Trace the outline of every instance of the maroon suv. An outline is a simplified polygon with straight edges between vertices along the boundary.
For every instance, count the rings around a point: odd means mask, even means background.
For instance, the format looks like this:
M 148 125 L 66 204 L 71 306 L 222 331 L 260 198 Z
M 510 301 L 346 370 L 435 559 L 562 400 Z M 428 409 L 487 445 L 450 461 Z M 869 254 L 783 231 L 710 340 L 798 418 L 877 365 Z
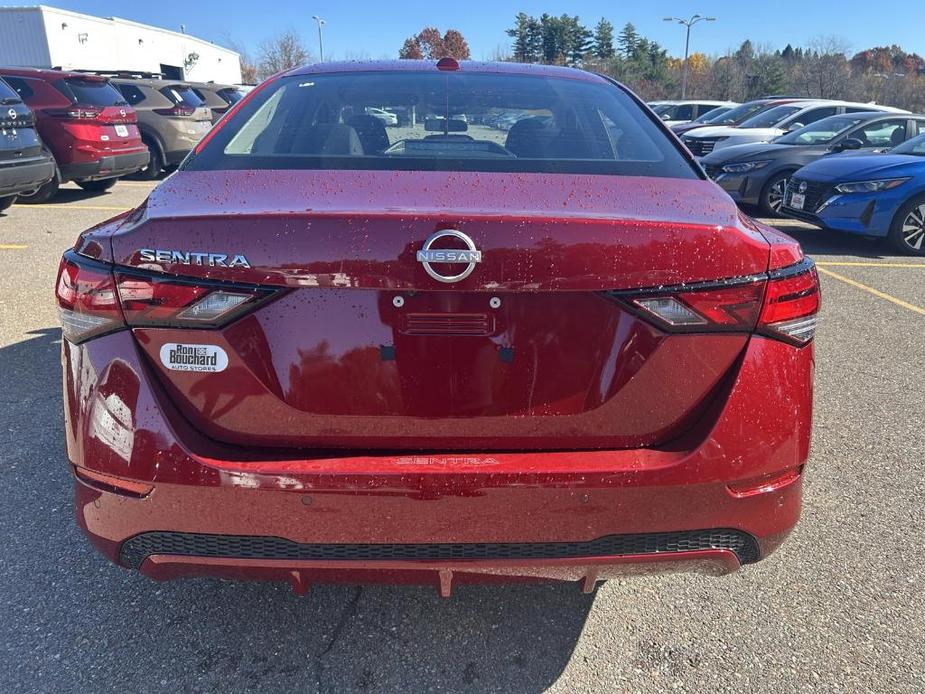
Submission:
M 110 188 L 119 177 L 136 172 L 147 165 L 149 153 L 140 136 L 135 112 L 105 77 L 75 72 L 29 68 L 0 68 L 0 75 L 33 111 L 40 136 L 54 157 L 57 168 L 56 176 L 32 193 L 19 195 L 20 202 L 45 202 L 55 195 L 61 183 L 72 180 L 86 190 L 101 191 Z

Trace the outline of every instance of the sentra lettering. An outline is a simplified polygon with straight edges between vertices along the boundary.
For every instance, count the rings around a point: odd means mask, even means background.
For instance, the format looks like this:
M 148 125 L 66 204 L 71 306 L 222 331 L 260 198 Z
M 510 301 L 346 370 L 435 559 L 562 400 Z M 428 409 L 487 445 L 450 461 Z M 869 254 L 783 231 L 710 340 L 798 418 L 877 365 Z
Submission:
M 237 267 L 250 268 L 250 263 L 243 254 L 229 254 L 159 249 L 139 249 L 139 259 L 144 262 L 167 264 L 174 264 L 233 268 Z

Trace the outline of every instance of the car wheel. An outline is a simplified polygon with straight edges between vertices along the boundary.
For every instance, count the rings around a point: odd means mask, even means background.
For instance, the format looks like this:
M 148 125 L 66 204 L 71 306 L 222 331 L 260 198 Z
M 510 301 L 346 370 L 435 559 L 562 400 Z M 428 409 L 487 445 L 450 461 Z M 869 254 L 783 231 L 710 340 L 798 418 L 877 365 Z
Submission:
M 8 196 L 4 197 L 0 197 L 0 211 L 7 209 L 17 200 L 16 196 Z
M 889 241 L 896 249 L 905 254 L 925 256 L 925 195 L 920 195 L 909 200 L 900 208 L 893 220 L 888 236 Z
M 82 181 L 77 181 L 77 185 L 85 190 L 95 192 L 102 192 L 108 190 L 114 186 L 118 179 L 114 178 L 110 178 L 109 179 Z
M 760 197 L 759 205 L 763 213 L 772 216 L 779 216 L 783 201 L 786 184 L 793 172 L 788 171 L 775 174 L 765 185 Z
M 131 178 L 148 181 L 157 179 L 164 167 L 164 162 L 159 149 L 156 144 L 147 139 L 143 138 L 143 142 L 148 146 L 150 154 L 149 162 L 147 166 L 134 174 L 132 174 Z
M 27 192 L 22 192 L 17 195 L 19 202 L 27 204 L 37 204 L 44 203 L 50 200 L 57 194 L 60 184 L 57 173 L 53 178 L 43 185 L 33 191 Z

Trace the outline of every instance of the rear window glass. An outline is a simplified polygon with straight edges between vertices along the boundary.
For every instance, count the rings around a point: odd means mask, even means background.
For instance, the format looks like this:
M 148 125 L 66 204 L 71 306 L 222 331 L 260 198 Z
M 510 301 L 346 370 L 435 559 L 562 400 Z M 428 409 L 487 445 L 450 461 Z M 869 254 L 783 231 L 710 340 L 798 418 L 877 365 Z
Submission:
M 13 89 L 0 78 L 0 103 L 17 103 L 21 101 L 19 96 L 14 89 Z
M 18 95 L 24 101 L 34 95 L 34 90 L 28 85 L 28 80 L 12 76 L 4 78 L 7 83 Z
M 177 104 L 181 104 L 188 107 L 195 108 L 203 105 L 203 100 L 188 86 L 175 85 L 166 87 L 160 89 L 160 92 Z
M 120 92 L 107 82 L 72 79 L 65 80 L 66 89 L 69 90 L 75 104 L 98 106 L 104 107 L 109 106 L 125 105 L 127 103 Z
M 246 104 L 185 167 L 191 169 L 382 169 L 589 173 L 698 178 L 696 170 L 629 95 L 616 86 L 557 77 L 474 73 L 357 72 L 295 76 L 278 79 Z
M 237 103 L 243 96 L 241 92 L 233 88 L 218 89 L 218 95 L 229 104 Z
M 135 105 L 145 100 L 145 96 L 141 89 L 134 85 L 126 84 L 118 84 L 117 86 L 119 90 L 130 105 Z

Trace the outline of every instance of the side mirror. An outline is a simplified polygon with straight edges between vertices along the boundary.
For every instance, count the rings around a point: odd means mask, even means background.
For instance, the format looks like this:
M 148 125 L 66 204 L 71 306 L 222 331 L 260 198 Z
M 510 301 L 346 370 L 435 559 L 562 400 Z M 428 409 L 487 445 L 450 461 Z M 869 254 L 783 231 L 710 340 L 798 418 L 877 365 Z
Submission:
M 832 146 L 832 152 L 840 152 L 848 150 L 858 150 L 862 148 L 864 143 L 860 140 L 856 138 L 846 138 Z
M 667 121 L 672 119 L 670 114 L 666 113 L 660 116 L 663 121 Z
M 803 123 L 796 122 L 787 127 L 787 132 L 789 133 L 805 127 Z

